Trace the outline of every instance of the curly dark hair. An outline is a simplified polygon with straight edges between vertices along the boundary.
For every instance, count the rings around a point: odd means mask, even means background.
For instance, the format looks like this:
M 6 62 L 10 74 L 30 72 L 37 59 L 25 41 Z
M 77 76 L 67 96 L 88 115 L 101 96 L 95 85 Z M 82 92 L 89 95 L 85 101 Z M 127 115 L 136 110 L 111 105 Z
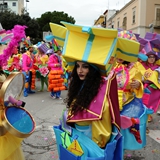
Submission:
M 89 65 L 89 71 L 85 79 L 86 80 L 80 80 L 77 73 L 77 66 L 76 64 L 72 72 L 70 86 L 68 91 L 67 104 L 67 108 L 71 109 L 71 114 L 75 114 L 78 112 L 84 110 L 82 109 L 87 109 L 92 100 L 97 94 L 102 83 L 103 83 L 103 79 L 98 68 L 96 69 L 92 66 L 94 65 Z

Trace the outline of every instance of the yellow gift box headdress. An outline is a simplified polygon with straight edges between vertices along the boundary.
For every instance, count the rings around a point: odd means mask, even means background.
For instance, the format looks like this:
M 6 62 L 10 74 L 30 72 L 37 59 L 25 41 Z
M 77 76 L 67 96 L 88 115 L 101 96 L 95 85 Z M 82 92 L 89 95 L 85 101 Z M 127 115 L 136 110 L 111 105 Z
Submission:
M 50 27 L 52 31 L 52 33 L 56 40 L 61 40 L 63 47 L 63 56 L 67 62 L 69 66 L 73 68 L 76 60 L 87 62 L 96 66 L 100 69 L 102 75 L 107 75 L 107 74 L 112 68 L 115 62 L 115 57 L 120 57 L 125 60 L 132 61 L 132 62 L 137 60 L 139 49 L 139 43 L 118 37 L 118 31 L 113 29 L 98 28 L 81 26 L 68 23 L 64 22 L 61 22 L 65 27 L 52 23 L 50 23 Z

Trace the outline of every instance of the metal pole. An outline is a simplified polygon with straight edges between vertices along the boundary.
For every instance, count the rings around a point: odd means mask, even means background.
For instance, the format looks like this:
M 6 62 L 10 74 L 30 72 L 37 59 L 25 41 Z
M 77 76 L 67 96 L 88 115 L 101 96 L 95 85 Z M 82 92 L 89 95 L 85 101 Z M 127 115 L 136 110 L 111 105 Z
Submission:
M 26 13 L 27 11 L 27 0 L 26 1 Z
M 4 0 L 3 0 L 2 7 L 2 11 L 3 13 L 4 5 Z

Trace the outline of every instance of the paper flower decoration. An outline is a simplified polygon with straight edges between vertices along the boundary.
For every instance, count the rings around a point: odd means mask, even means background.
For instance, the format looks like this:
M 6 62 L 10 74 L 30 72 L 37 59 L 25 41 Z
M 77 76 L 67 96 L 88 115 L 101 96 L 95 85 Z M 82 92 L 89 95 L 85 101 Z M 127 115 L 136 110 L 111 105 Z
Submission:
M 44 77 L 46 77 L 49 72 L 48 68 L 46 66 L 44 67 L 39 68 L 39 70 L 40 74 Z

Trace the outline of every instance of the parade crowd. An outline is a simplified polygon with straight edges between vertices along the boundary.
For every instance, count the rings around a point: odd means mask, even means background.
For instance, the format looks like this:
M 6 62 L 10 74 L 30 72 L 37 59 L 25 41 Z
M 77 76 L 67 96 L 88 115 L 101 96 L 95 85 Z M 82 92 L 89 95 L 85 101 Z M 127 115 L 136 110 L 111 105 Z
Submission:
M 19 72 L 23 73 L 25 80 L 23 94 L 24 97 L 31 96 L 37 92 L 42 92 L 47 91 L 49 96 L 53 99 L 57 99 L 61 100 L 61 92 L 64 90 L 68 90 L 67 98 L 65 99 L 66 107 L 62 114 L 60 126 L 55 126 L 54 129 L 56 136 L 58 152 L 61 160 L 66 159 L 67 155 L 71 159 L 78 159 L 78 156 L 85 160 L 88 157 L 99 157 L 108 156 L 111 160 L 123 156 L 123 150 L 127 149 L 131 150 L 143 148 L 146 144 L 146 135 L 150 132 L 147 124 L 153 120 L 152 116 L 153 112 L 160 116 L 160 49 L 158 43 L 160 44 L 160 36 L 157 36 L 156 40 L 152 38 L 144 39 L 135 36 L 132 32 L 126 31 L 119 31 L 118 36 L 122 38 L 140 43 L 140 49 L 137 55 L 137 61 L 133 62 L 122 59 L 120 57 L 112 59 L 113 66 L 106 75 L 103 74 L 98 64 L 80 60 L 75 58 L 74 67 L 71 69 L 69 64 L 63 55 L 63 46 L 59 46 L 54 36 L 49 42 L 42 41 L 34 45 L 31 42 L 30 37 L 27 37 L 20 42 L 19 45 L 15 46 L 10 57 L 5 64 L 1 68 L 7 76 L 14 72 Z M 37 81 L 41 81 L 41 88 L 38 90 L 36 86 Z M 68 139 L 71 129 L 72 131 L 72 137 Z M 119 138 L 121 134 L 123 138 L 123 148 L 122 145 L 122 139 Z M 72 150 L 73 146 L 77 146 L 76 150 Z M 110 147 L 113 149 L 110 153 L 108 149 Z M 85 135 L 82 139 L 81 132 Z M 96 151 L 94 152 L 90 149 L 91 148 Z M 112 134 L 116 132 L 116 136 Z M 79 138 L 74 138 L 78 135 Z M 110 146 L 106 147 L 108 143 Z M 2 159 L 6 160 L 10 159 Z

